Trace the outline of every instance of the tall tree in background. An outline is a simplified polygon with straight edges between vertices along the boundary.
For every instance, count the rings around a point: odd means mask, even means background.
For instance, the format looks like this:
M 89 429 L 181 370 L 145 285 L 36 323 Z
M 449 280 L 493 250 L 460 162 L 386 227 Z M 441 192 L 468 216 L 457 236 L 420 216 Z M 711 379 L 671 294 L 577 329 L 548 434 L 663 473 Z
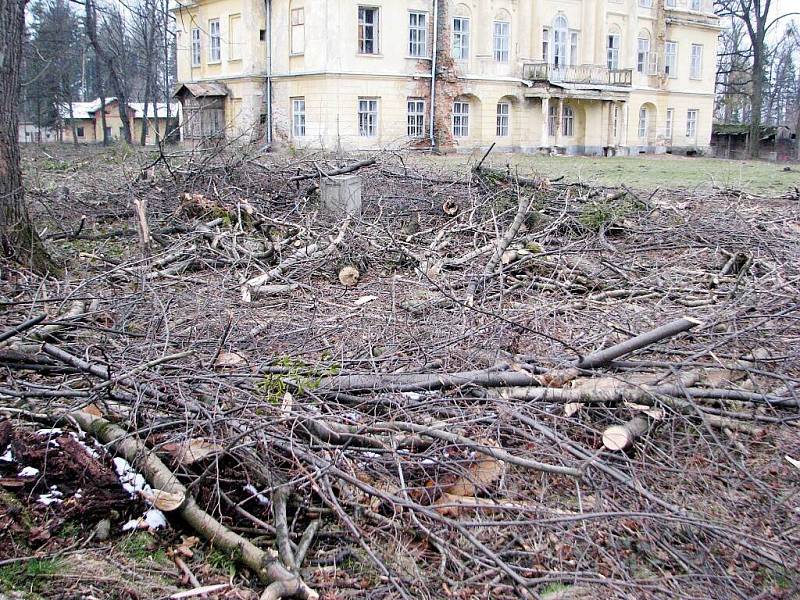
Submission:
M 23 36 L 25 24 L 25 10 L 26 0 L 0 0 L 0 248 L 4 254 L 42 273 L 54 270 L 54 265 L 33 225 L 24 201 L 24 190 L 21 171 L 19 146 L 17 137 Z
M 796 13 L 785 14 L 774 18 L 772 16 L 773 0 L 716 0 L 717 13 L 723 17 L 729 17 L 742 23 L 748 39 L 752 70 L 752 79 L 750 83 L 750 140 L 749 155 L 753 158 L 758 158 L 760 154 L 760 142 L 763 118 L 764 100 L 764 92 L 767 85 L 767 76 L 768 56 L 767 35 L 775 24 L 781 19 Z
M 97 17 L 97 8 L 95 0 L 85 0 L 85 30 L 96 55 L 106 68 L 111 82 L 112 87 L 117 99 L 122 126 L 123 138 L 127 144 L 132 144 L 132 136 L 128 111 L 128 93 L 125 85 L 123 67 L 121 63 L 121 50 L 124 49 L 125 40 L 118 37 L 120 32 L 124 33 L 124 20 L 118 11 L 111 11 L 111 17 L 106 16 L 103 23 L 104 33 L 103 43 L 100 41 Z M 103 105 L 101 108 L 105 114 L 105 102 L 101 95 Z M 104 138 L 106 128 L 104 125 Z

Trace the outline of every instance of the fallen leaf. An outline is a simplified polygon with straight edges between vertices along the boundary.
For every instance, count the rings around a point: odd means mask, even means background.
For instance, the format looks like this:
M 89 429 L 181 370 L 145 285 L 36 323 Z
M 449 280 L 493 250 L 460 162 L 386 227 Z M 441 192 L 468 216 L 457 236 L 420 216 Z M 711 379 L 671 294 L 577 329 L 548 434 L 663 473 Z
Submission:
M 207 458 L 214 455 L 222 453 L 225 450 L 219 445 L 201 438 L 193 438 L 182 442 L 165 444 L 162 449 L 173 456 L 177 462 L 183 465 L 189 465 Z
M 479 454 L 480 458 L 469 466 L 467 475 L 460 477 L 451 485 L 444 490 L 451 495 L 464 496 L 473 496 L 479 491 L 484 490 L 494 484 L 501 478 L 505 471 L 505 465 L 502 461 L 484 454 Z M 487 446 L 500 447 L 497 443 L 493 441 L 483 441 Z
M 102 413 L 95 403 L 91 403 L 93 404 L 89 404 L 82 409 L 82 411 L 96 417 L 103 417 Z
M 184 493 L 174 493 L 163 490 L 154 489 L 152 490 L 143 490 L 141 493 L 144 499 L 156 508 L 164 512 L 170 512 L 180 508 L 186 498 Z
M 354 301 L 354 305 L 359 306 L 361 306 L 377 299 L 379 297 L 372 295 L 367 295 L 369 296 L 364 296 Z
M 225 368 L 237 366 L 246 362 L 246 358 L 241 354 L 234 352 L 221 352 L 215 362 L 215 367 Z

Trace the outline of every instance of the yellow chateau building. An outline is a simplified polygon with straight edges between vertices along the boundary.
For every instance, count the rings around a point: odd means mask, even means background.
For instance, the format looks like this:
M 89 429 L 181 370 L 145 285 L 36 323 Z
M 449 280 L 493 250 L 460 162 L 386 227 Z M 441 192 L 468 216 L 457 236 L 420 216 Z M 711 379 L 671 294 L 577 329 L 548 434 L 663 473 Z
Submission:
M 183 106 L 182 136 L 187 141 L 219 136 L 238 140 L 263 136 L 270 144 L 345 150 L 401 147 L 470 149 L 496 143 L 499 149 L 528 152 L 561 152 L 571 154 L 634 154 L 644 152 L 700 153 L 709 148 L 714 98 L 715 62 L 719 24 L 711 0 L 220 0 L 177 0 L 174 10 L 178 29 L 178 98 Z

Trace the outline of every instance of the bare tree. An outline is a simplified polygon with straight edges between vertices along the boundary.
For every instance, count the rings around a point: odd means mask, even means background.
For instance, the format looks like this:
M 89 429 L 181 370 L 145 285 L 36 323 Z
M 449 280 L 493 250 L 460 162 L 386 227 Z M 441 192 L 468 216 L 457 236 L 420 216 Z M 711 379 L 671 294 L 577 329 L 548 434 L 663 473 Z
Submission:
M 98 59 L 106 66 L 112 86 L 118 102 L 120 118 L 122 122 L 122 129 L 123 137 L 126 143 L 132 144 L 132 136 L 128 111 L 128 96 L 120 66 L 118 53 L 111 52 L 106 45 L 100 42 L 98 34 L 97 11 L 96 0 L 85 0 L 85 27 L 87 35 Z M 102 110 L 105 114 L 104 100 L 101 95 Z M 104 128 L 104 139 L 105 137 L 105 125 Z
M 6 256 L 10 256 L 21 263 L 43 273 L 55 270 L 55 265 L 46 250 L 33 224 L 24 201 L 24 190 L 21 171 L 19 146 L 17 136 L 23 35 L 25 24 L 25 10 L 26 0 L 0 0 L 0 247 Z
M 772 18 L 771 13 L 773 6 L 773 0 L 716 0 L 717 11 L 721 16 L 736 19 L 743 23 L 749 40 L 752 63 L 752 79 L 750 89 L 751 116 L 750 121 L 750 142 L 749 153 L 752 158 L 758 158 L 760 154 L 760 142 L 763 116 L 764 94 L 767 78 L 768 54 L 767 36 L 772 27 L 781 19 L 796 13 L 791 13 Z

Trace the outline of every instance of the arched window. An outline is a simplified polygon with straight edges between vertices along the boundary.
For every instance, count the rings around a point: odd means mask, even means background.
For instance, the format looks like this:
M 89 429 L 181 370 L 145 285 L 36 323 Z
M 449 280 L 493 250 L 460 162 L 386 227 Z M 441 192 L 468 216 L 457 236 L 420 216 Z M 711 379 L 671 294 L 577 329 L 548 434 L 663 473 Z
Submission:
M 644 30 L 639 33 L 639 36 L 637 42 L 637 63 L 636 68 L 638 73 L 647 74 L 652 71 L 651 64 L 652 53 L 651 50 L 651 40 L 649 32 Z
M 453 19 L 452 48 L 453 57 L 457 60 L 468 60 L 470 55 L 471 22 L 469 9 L 465 4 L 460 4 L 456 6 Z
M 493 25 L 493 53 L 495 61 L 501 63 L 508 63 L 510 58 L 511 36 L 511 22 L 510 14 L 505 11 L 501 11 L 495 18 Z
M 557 67 L 565 67 L 568 63 L 568 39 L 569 33 L 567 20 L 564 15 L 559 15 L 554 19 L 553 26 L 553 57 L 552 64 Z
M 571 106 L 567 105 L 563 106 L 562 119 L 562 132 L 565 137 L 573 137 L 574 133 L 574 112 Z

